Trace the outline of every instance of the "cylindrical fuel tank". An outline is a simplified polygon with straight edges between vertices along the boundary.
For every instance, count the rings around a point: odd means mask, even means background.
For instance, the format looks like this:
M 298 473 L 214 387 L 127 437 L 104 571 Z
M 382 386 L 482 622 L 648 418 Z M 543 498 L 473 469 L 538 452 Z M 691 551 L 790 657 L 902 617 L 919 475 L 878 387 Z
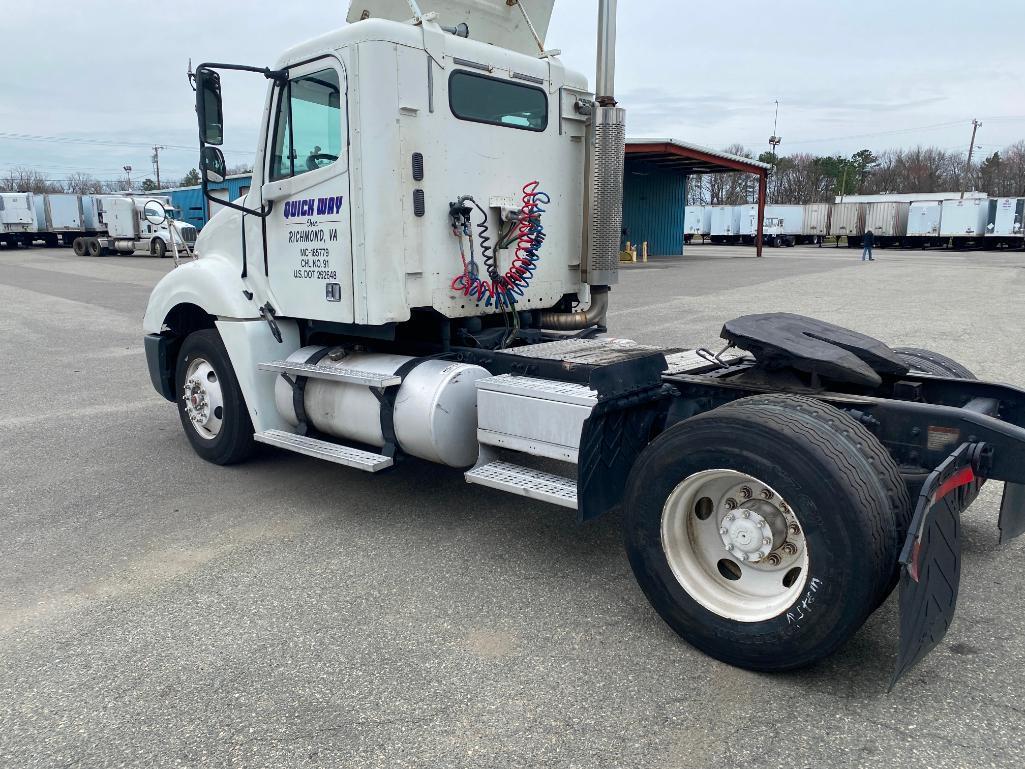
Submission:
M 491 375 L 483 367 L 426 358 L 406 374 L 395 398 L 393 421 L 397 442 L 405 453 L 455 468 L 473 465 L 478 455 L 476 399 L 476 381 Z M 384 446 L 385 440 L 381 425 L 381 404 L 368 386 L 338 381 L 309 378 L 305 390 L 304 407 L 309 423 L 325 434 L 378 447 Z M 339 349 L 320 359 L 316 365 L 328 368 L 345 368 L 384 374 L 393 374 L 414 358 L 378 353 L 347 353 Z M 274 389 L 277 408 L 284 419 L 294 426 L 298 425 L 291 384 L 279 377 Z M 324 347 L 303 347 L 287 358 L 291 362 L 307 362 Z

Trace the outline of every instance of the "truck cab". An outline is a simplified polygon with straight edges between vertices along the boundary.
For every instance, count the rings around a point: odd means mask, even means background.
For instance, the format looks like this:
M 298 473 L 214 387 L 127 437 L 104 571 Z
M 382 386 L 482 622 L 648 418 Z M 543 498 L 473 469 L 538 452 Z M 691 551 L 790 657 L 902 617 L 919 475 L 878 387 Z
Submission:
M 196 258 L 177 266 L 153 290 L 144 320 L 146 356 L 154 388 L 175 405 L 187 440 L 201 458 L 220 465 L 242 462 L 261 444 L 323 460 L 326 473 L 342 467 L 383 474 L 413 458 L 457 469 L 480 490 L 482 512 L 496 493 L 510 493 L 572 509 L 582 523 L 621 505 L 627 553 L 640 586 L 656 611 L 684 639 L 721 660 L 759 671 L 782 671 L 811 664 L 838 649 L 900 583 L 902 627 L 895 681 L 942 638 L 954 609 L 960 570 L 959 517 L 988 478 L 1007 482 L 999 528 L 1008 537 L 1025 532 L 1025 391 L 977 380 L 961 364 L 922 348 L 898 348 L 832 324 L 787 313 L 748 315 L 723 324 L 723 350 L 653 347 L 607 336 L 608 294 L 616 283 L 621 235 L 625 116 L 614 97 L 615 0 L 598 0 L 598 64 L 594 92 L 543 44 L 551 5 L 500 0 L 355 0 L 346 27 L 289 50 L 273 67 L 206 63 L 195 70 L 203 194 L 226 176 L 220 72 L 243 72 L 269 81 L 251 191 L 214 216 L 196 242 Z M 740 209 L 716 207 L 711 238 L 740 237 Z

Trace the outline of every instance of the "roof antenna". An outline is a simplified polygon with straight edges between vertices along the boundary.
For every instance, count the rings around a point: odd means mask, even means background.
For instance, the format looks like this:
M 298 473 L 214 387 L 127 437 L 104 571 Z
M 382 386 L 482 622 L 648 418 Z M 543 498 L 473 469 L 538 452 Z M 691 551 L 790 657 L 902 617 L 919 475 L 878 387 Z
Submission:
M 191 56 L 188 61 L 187 76 L 192 89 L 195 93 L 196 89 L 196 81 L 195 74 L 192 67 Z

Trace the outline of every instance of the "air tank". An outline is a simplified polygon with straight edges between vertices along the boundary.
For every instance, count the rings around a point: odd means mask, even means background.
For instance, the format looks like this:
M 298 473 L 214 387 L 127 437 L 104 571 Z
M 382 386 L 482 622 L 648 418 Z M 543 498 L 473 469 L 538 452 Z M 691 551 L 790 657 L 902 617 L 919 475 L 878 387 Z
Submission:
M 406 373 L 395 397 L 393 424 L 398 445 L 406 453 L 430 461 L 455 467 L 471 466 L 478 457 L 476 401 L 476 380 L 491 376 L 485 368 L 439 359 L 424 359 Z M 368 386 L 341 381 L 309 378 L 306 384 L 303 403 L 308 422 L 322 432 L 343 439 L 378 447 L 386 443 L 381 423 L 381 404 Z M 317 362 L 320 367 L 357 370 L 389 375 L 417 360 L 409 357 L 377 353 L 347 352 L 338 347 Z M 280 376 L 275 384 L 275 401 L 279 413 L 292 427 L 299 424 L 292 386 Z M 306 362 L 323 351 L 324 347 L 310 346 L 299 349 L 287 359 L 291 362 Z

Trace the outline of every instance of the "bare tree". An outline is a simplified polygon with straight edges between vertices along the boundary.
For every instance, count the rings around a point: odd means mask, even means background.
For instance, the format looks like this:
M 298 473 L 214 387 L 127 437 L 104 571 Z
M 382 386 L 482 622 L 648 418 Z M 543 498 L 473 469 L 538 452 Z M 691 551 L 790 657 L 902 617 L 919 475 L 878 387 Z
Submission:
M 47 179 L 39 171 L 23 166 L 18 166 L 6 172 L 0 180 L 0 190 L 14 192 L 24 192 L 41 193 L 58 192 L 62 191 L 62 185 Z
M 104 184 L 89 174 L 77 172 L 68 176 L 63 185 L 65 192 L 77 194 L 96 194 L 104 192 Z

